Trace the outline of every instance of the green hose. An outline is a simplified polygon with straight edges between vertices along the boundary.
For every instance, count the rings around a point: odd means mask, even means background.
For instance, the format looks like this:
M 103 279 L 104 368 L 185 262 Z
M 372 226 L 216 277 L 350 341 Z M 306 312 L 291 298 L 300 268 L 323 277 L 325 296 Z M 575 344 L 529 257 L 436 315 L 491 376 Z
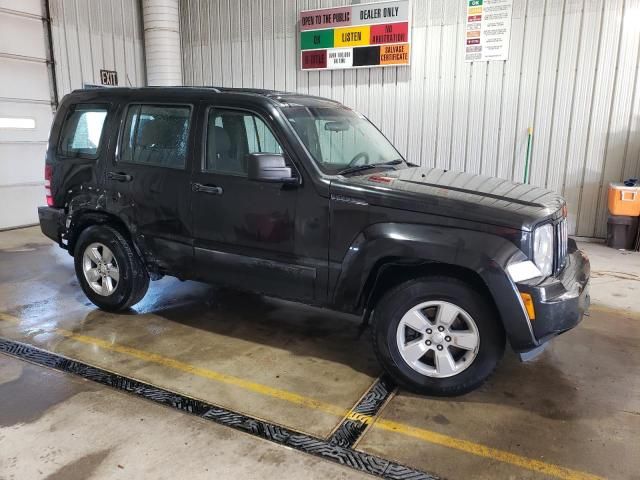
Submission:
M 524 176 L 524 183 L 529 184 L 530 177 L 529 173 L 530 167 L 530 159 L 532 144 L 533 132 L 533 128 L 529 126 L 528 133 L 528 141 L 527 145 L 526 158 Z

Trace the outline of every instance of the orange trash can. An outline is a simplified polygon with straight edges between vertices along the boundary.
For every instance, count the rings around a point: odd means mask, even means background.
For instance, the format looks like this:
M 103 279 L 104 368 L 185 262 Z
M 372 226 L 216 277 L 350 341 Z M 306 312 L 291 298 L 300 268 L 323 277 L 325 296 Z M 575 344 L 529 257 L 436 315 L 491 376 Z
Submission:
M 640 187 L 628 187 L 623 184 L 625 183 L 612 183 L 609 185 L 608 198 L 608 207 L 610 215 L 627 216 L 640 216 Z

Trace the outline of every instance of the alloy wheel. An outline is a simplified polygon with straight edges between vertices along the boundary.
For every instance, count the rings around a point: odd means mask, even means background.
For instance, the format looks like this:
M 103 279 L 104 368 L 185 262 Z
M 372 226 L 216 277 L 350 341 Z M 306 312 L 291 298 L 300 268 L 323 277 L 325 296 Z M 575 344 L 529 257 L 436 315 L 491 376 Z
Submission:
M 91 289 L 96 293 L 103 296 L 110 296 L 116 289 L 119 282 L 120 274 L 117 262 L 112 252 L 106 245 L 96 242 L 87 246 L 83 255 L 83 270 L 85 278 Z
M 477 355 L 480 344 L 480 337 L 478 327 L 473 319 L 466 311 L 454 304 L 444 301 L 430 301 L 418 304 L 404 314 L 398 325 L 396 338 L 399 351 L 404 361 L 414 370 L 423 375 L 434 378 L 445 378 L 455 376 L 469 367 L 473 362 Z

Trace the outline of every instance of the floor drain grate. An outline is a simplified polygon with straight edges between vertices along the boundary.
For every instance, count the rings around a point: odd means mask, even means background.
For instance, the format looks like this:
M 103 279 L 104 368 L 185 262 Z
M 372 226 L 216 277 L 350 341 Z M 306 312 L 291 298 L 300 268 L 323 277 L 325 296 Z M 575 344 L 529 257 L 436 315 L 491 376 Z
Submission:
M 345 420 L 328 441 L 314 437 L 235 412 L 114 373 L 28 345 L 14 341 L 0 338 L 0 352 L 36 364 L 79 376 L 93 381 L 200 417 L 321 458 L 364 472 L 387 479 L 408 480 L 437 480 L 436 476 L 375 456 L 354 450 L 350 447 L 366 427 L 367 422 L 363 420 Z M 354 413 L 366 416 L 375 415 L 392 390 L 387 380 L 379 379 L 353 410 Z M 347 421 L 361 422 L 363 425 L 344 426 Z M 345 432 L 344 440 L 337 439 L 336 435 L 340 430 Z M 351 429 L 354 436 L 351 442 L 351 433 L 346 432 Z
M 395 385 L 388 377 L 384 376 L 377 380 L 361 399 L 337 428 L 328 441 L 332 444 L 347 448 L 352 447 L 361 436 L 393 392 Z

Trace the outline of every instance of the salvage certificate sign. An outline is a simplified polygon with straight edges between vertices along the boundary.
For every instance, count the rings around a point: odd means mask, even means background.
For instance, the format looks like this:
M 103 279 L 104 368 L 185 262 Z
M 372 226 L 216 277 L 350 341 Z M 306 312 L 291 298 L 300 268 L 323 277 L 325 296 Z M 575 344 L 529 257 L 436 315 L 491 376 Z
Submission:
M 469 62 L 480 61 L 508 60 L 511 33 L 512 13 L 513 0 L 464 0 L 467 4 L 466 43 L 465 60 Z
M 301 70 L 326 70 L 399 65 L 410 65 L 410 43 L 409 0 L 390 1 L 325 9 L 302 11 L 299 18 L 300 32 Z

